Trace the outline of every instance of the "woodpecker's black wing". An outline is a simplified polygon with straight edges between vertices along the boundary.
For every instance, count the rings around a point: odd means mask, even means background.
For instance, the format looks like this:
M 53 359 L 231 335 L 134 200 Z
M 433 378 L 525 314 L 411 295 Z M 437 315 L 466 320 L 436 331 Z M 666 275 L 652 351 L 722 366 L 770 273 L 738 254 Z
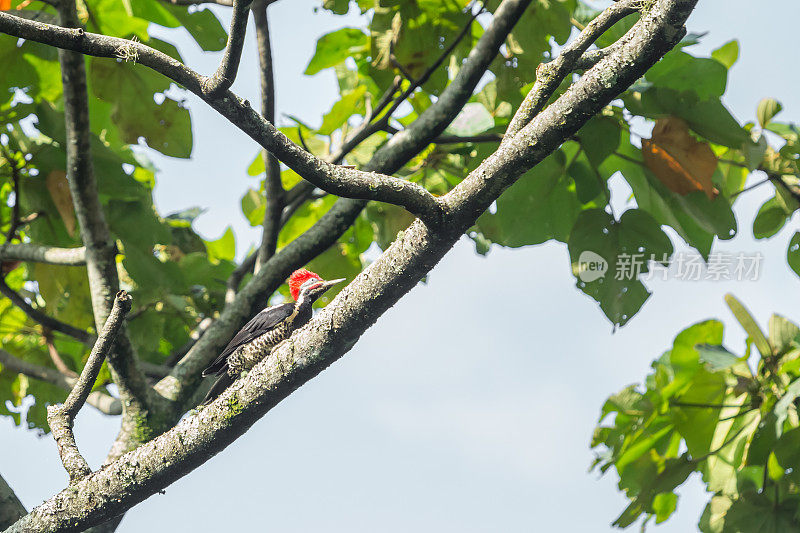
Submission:
M 291 302 L 277 305 L 266 308 L 261 311 L 256 315 L 237 333 L 226 347 L 214 361 L 202 372 L 202 376 L 208 376 L 213 374 L 220 375 L 226 372 L 227 368 L 227 359 L 237 348 L 251 341 L 274 328 L 290 316 L 294 309 L 295 303 Z

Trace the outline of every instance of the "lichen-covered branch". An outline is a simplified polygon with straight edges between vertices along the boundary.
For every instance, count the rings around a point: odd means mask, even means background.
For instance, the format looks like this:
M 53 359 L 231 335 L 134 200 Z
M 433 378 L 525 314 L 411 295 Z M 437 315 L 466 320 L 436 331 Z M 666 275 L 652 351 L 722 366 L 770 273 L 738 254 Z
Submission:
M 0 349 L 0 363 L 5 371 L 26 375 L 31 378 L 52 384 L 68 391 L 72 389 L 77 381 L 75 377 L 67 376 L 56 370 L 25 361 L 14 356 L 4 350 Z M 89 394 L 86 402 L 105 414 L 115 416 L 122 414 L 122 406 L 120 400 L 100 391 L 94 391 Z
M 253 268 L 257 271 L 276 251 L 278 236 L 281 226 L 281 215 L 285 205 L 285 192 L 281 181 L 279 160 L 270 152 L 264 149 L 262 156 L 265 166 L 265 211 L 262 238 Z M 258 48 L 260 79 L 261 109 L 262 116 L 270 123 L 275 123 L 275 88 L 273 68 L 273 64 L 267 7 L 265 0 L 256 0 L 252 7 L 256 31 L 256 37 Z
M 0 246 L 0 261 L 26 261 L 67 266 L 79 266 L 85 264 L 85 247 L 71 248 L 60 248 L 30 243 L 12 244 L 6 243 Z
M 205 80 L 205 86 L 204 90 L 210 97 L 215 97 L 223 93 L 232 86 L 238 72 L 245 36 L 250 4 L 254 0 L 233 0 L 232 18 L 226 48 L 221 63 L 213 75 Z
M 83 369 L 74 386 L 63 404 L 47 406 L 47 420 L 58 447 L 62 462 L 69 475 L 72 483 L 90 474 L 91 470 L 77 448 L 72 429 L 75 416 L 86 401 L 96 380 L 104 360 L 111 349 L 115 338 L 124 322 L 125 315 L 131 310 L 131 297 L 124 291 L 119 291 L 115 297 L 112 309 Z
M 85 63 L 84 55 L 61 48 L 59 55 L 63 85 L 66 134 L 67 177 L 82 240 L 86 248 L 86 264 L 96 329 L 101 330 L 112 307 L 115 295 L 119 288 L 116 260 L 116 245 L 111 238 L 99 198 L 91 156 L 89 116 Z M 113 379 L 119 388 L 120 395 L 132 408 L 145 409 L 149 402 L 150 391 L 143 374 L 137 365 L 132 346 L 123 326 L 114 349 L 109 355 L 108 360 Z M 74 28 L 63 30 L 77 35 L 82 33 L 73 0 L 63 0 L 57 7 L 62 25 Z M 24 21 L 37 26 L 42 23 Z M 4 14 L 18 21 L 23 19 Z

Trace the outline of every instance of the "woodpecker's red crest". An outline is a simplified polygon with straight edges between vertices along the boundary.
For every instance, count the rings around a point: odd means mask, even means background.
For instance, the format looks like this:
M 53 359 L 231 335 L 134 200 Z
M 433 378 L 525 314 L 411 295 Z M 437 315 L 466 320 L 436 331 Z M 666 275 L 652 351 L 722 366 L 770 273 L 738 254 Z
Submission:
M 317 274 L 305 269 L 299 269 L 292 273 L 288 282 L 291 294 L 294 300 L 298 300 L 301 286 L 307 281 L 311 279 L 322 281 L 322 278 Z

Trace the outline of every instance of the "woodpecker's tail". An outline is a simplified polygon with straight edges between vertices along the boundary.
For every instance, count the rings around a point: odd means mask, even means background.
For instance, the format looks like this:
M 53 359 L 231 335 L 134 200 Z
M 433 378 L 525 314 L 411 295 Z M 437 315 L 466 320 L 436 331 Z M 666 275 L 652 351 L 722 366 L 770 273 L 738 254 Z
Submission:
M 229 375 L 228 372 L 224 372 L 213 385 L 200 405 L 201 407 L 210 403 L 215 399 L 229 386 L 234 382 L 234 378 Z

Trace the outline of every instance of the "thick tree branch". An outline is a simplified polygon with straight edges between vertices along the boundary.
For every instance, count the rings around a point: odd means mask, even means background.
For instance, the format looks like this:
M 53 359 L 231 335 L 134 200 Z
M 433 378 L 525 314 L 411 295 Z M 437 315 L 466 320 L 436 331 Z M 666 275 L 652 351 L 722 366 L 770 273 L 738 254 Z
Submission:
M 4 529 L 10 526 L 27 513 L 25 508 L 17 497 L 14 492 L 2 476 L 0 476 L 0 529 Z
M 131 298 L 124 290 L 116 294 L 112 309 L 83 369 L 74 386 L 63 404 L 47 406 L 47 420 L 57 444 L 62 462 L 69 475 L 72 483 L 91 473 L 89 466 L 78 450 L 72 429 L 74 418 L 89 396 L 106 356 L 111 350 L 115 337 L 123 324 L 125 316 L 131 309 Z
M 29 243 L 15 244 L 6 244 L 0 245 L 0 261 L 26 261 L 68 266 L 77 266 L 85 264 L 85 247 L 73 248 L 60 248 Z
M 31 378 L 52 384 L 66 390 L 72 390 L 78 379 L 64 375 L 56 370 L 31 363 L 18 358 L 0 348 L 0 365 L 6 370 L 14 373 L 23 374 Z M 101 412 L 108 415 L 119 415 L 123 412 L 120 400 L 100 391 L 94 391 L 88 397 L 87 402 Z
M 626 16 L 633 13 L 644 4 L 641 0 L 621 0 L 602 12 L 586 26 L 576 39 L 567 44 L 553 61 L 541 64 L 537 67 L 536 80 L 533 88 L 528 94 L 510 123 L 506 133 L 506 139 L 511 138 L 542 110 L 565 76 L 575 69 L 583 54 L 603 33 L 617 22 Z
M 24 312 L 29 317 L 43 326 L 51 330 L 60 332 L 86 344 L 90 344 L 94 337 L 89 332 L 63 322 L 47 315 L 30 304 L 19 294 L 8 286 L 4 278 L 0 277 L 0 294 L 8 298 L 13 304 Z
M 216 97 L 228 90 L 232 86 L 238 72 L 244 42 L 249 11 L 252 0 L 233 0 L 232 18 L 226 48 L 221 63 L 213 75 L 205 81 L 206 85 L 205 90 L 209 96 Z
M 119 288 L 116 260 L 116 246 L 111 238 L 99 198 L 90 151 L 90 133 L 85 61 L 83 55 L 63 49 L 59 51 L 64 97 L 64 106 L 66 133 L 67 177 L 75 211 L 80 227 L 81 237 L 86 248 L 86 265 L 97 332 L 101 330 L 112 307 L 115 295 Z M 109 366 L 114 380 L 126 405 L 136 409 L 144 409 L 149 403 L 150 391 L 143 374 L 137 365 L 132 346 L 123 325 L 114 350 L 108 356 Z M 57 7 L 62 25 L 76 28 L 61 30 L 74 35 L 82 35 L 74 0 L 63 0 Z M 3 12 L 2 16 L 17 20 L 23 20 Z M 41 23 L 26 21 L 38 27 Z
M 281 180 L 279 160 L 270 152 L 264 149 L 263 156 L 265 167 L 265 196 L 266 200 L 262 239 L 253 268 L 257 271 L 276 251 L 282 211 L 285 205 L 284 200 L 285 193 Z M 265 0 L 255 0 L 252 9 L 255 23 L 259 62 L 260 78 L 261 110 L 262 116 L 270 123 L 275 124 L 275 87 L 267 5 Z

